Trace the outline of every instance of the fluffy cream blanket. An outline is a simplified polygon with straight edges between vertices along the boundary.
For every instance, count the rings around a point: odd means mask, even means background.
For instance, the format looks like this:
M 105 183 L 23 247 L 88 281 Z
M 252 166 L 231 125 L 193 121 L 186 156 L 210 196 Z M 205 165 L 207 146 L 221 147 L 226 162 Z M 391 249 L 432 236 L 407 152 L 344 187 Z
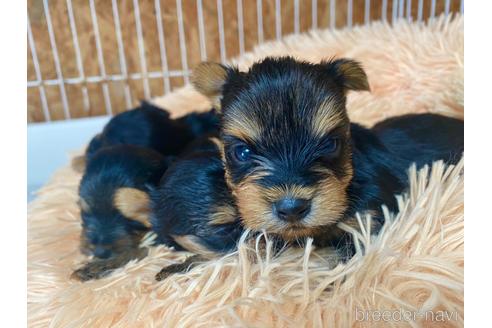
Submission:
M 174 252 L 163 246 L 151 248 L 149 256 L 142 261 L 130 263 L 110 276 L 101 280 L 82 283 L 69 280 L 70 273 L 86 259 L 78 251 L 80 228 L 79 212 L 76 204 L 79 175 L 68 167 L 61 169 L 39 193 L 28 209 L 28 322 L 31 327 L 184 327 L 196 326 L 301 327 L 322 326 L 339 327 L 362 326 L 463 326 L 463 266 L 464 262 L 463 213 L 463 160 L 455 167 L 447 167 L 440 163 L 420 171 L 409 169 L 410 193 L 399 197 L 400 212 L 394 215 L 387 214 L 387 222 L 379 236 L 370 237 L 366 218 L 360 218 L 361 228 L 355 232 L 362 250 L 346 264 L 333 264 L 331 250 L 316 249 L 309 243 L 303 249 L 288 249 L 279 256 L 267 251 L 259 251 L 256 246 L 264 243 L 242 243 L 237 252 L 199 266 L 185 274 L 173 276 L 162 282 L 155 282 L 154 275 L 161 267 L 183 260 L 187 254 Z M 235 61 L 242 68 L 267 55 L 291 55 L 314 62 L 334 56 L 347 56 L 361 61 L 368 74 L 372 93 L 350 93 L 347 105 L 351 119 L 369 126 L 385 117 L 412 112 L 433 112 L 463 118 L 463 17 L 456 17 L 452 20 L 438 19 L 425 26 L 402 22 L 393 27 L 377 23 L 370 26 L 338 31 L 314 31 L 305 35 L 286 37 L 283 41 L 265 44 Z M 189 86 L 154 101 L 179 115 L 192 110 L 208 109 L 209 104 Z

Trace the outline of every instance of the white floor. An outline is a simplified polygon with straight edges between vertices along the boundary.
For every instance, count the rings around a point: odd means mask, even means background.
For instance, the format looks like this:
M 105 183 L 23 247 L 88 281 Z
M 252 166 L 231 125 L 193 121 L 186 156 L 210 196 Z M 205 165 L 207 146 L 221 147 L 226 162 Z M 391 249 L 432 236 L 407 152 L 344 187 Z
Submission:
M 34 192 L 48 181 L 57 168 L 67 165 L 69 157 L 69 153 L 83 148 L 96 133 L 100 132 L 109 119 L 109 117 L 97 117 L 99 118 L 80 119 L 49 123 L 37 123 L 28 125 L 28 145 L 27 150 L 28 164 L 27 179 L 28 183 L 27 188 L 27 200 L 30 201 L 35 197 Z

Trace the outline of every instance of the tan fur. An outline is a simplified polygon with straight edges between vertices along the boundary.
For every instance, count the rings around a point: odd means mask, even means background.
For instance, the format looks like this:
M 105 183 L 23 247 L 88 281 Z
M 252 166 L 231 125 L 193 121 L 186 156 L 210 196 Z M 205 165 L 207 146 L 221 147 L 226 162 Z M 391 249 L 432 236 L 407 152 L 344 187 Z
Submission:
M 311 235 L 321 227 L 336 223 L 341 217 L 347 206 L 346 189 L 348 185 L 349 179 L 345 179 L 341 182 L 336 177 L 331 176 L 321 181 L 316 187 L 287 186 L 281 187 L 265 188 L 257 185 L 250 179 L 240 183 L 235 189 L 235 193 L 238 209 L 240 211 L 243 224 L 248 228 L 254 230 L 264 230 L 268 232 L 278 234 L 288 240 Z M 304 223 L 293 229 L 287 224 L 275 217 L 271 209 L 274 202 L 286 196 L 312 200 L 312 208 L 310 213 L 306 218 Z
M 271 209 L 268 203 L 263 196 L 264 189 L 253 183 L 241 183 L 237 188 L 233 189 L 239 211 L 241 215 L 241 219 L 245 227 L 257 231 L 267 229 L 270 231 L 275 230 L 276 227 L 275 222 L 272 217 Z
M 148 194 L 140 190 L 133 188 L 119 188 L 115 193 L 113 201 L 115 206 L 122 214 L 128 218 L 132 219 L 141 223 L 146 227 L 150 227 L 149 217 L 150 211 L 150 199 Z
M 411 171 L 409 197 L 400 198 L 398 216 L 386 215 L 387 223 L 379 236 L 371 238 L 364 233 L 360 242 L 367 251 L 358 253 L 350 261 L 338 264 L 336 254 L 330 249 L 315 248 L 309 243 L 300 248 L 290 248 L 278 256 L 271 250 L 271 236 L 260 235 L 257 243 L 240 242 L 238 252 L 199 265 L 189 272 L 171 276 L 161 282 L 155 282 L 155 274 L 164 266 L 181 262 L 190 254 L 173 251 L 165 246 L 151 247 L 148 256 L 138 262 L 133 261 L 106 278 L 84 283 L 75 283 L 69 279 L 71 272 L 88 259 L 77 251 L 81 227 L 77 198 L 77 190 L 81 175 L 66 167 L 59 170 L 28 206 L 27 273 L 27 307 L 29 327 L 197 327 L 271 327 L 273 322 L 276 327 L 355 327 L 365 325 L 355 320 L 355 310 L 410 310 L 434 311 L 438 309 L 458 314 L 457 320 L 439 323 L 418 318 L 416 322 L 392 322 L 393 327 L 426 327 L 445 326 L 462 327 L 464 323 L 464 177 L 461 164 L 450 170 L 438 162 L 431 170 Z M 369 126 L 387 117 L 412 113 L 432 112 L 463 118 L 463 67 L 464 19 L 459 17 L 455 20 L 436 18 L 427 26 L 400 21 L 395 27 L 380 23 L 340 31 L 322 30 L 285 38 L 281 41 L 265 44 L 235 61 L 242 70 L 265 56 L 289 54 L 314 63 L 333 56 L 355 58 L 362 62 L 369 78 L 372 92 L 348 93 L 347 106 L 351 120 Z M 210 108 L 209 100 L 188 86 L 154 100 L 157 105 L 169 109 L 174 117 L 199 109 L 204 111 Z M 254 247 L 266 244 L 266 251 Z M 379 327 L 377 322 L 370 322 L 366 325 Z
M 191 82 L 196 89 L 198 91 L 209 98 L 214 108 L 220 111 L 220 103 L 222 88 L 227 76 L 227 71 L 225 67 L 219 64 L 210 62 L 203 62 L 196 67 L 193 71 L 191 78 Z
M 224 145 L 222 141 L 218 138 L 216 137 L 212 137 L 208 139 L 213 143 L 214 143 L 220 153 L 220 156 L 223 162 L 225 162 L 225 156 Z
M 230 205 L 221 205 L 216 207 L 211 211 L 212 213 L 210 217 L 210 224 L 214 225 L 218 225 L 230 223 L 234 222 L 237 218 L 238 214 L 234 206 Z
M 269 188 L 265 188 L 262 194 L 268 201 L 273 202 L 277 201 L 285 197 L 288 197 L 304 199 L 311 199 L 316 191 L 314 187 L 306 187 L 295 185 L 291 185 L 287 186 L 283 186 L 279 187 L 277 186 Z
M 316 194 L 312 201 L 312 207 L 311 211 L 312 215 L 309 215 L 307 223 L 310 226 L 323 226 L 335 223 L 340 220 L 342 215 L 346 208 L 348 203 L 346 190 L 348 185 L 340 181 L 334 177 L 330 177 L 321 181 L 318 186 Z
M 241 111 L 235 111 L 231 110 L 227 115 L 234 115 L 228 119 L 229 123 L 223 126 L 223 133 L 237 138 L 246 142 L 257 140 L 263 132 L 261 128 L 257 122 L 253 119 L 249 117 Z M 229 113 L 233 112 L 233 114 Z
M 236 192 L 235 191 L 236 187 L 232 180 L 232 178 L 228 170 L 225 170 L 225 174 L 224 175 L 226 183 L 226 184 L 231 192 L 233 196 L 236 196 Z M 224 158 L 223 159 L 224 161 Z
M 336 104 L 332 98 L 330 98 L 323 103 L 316 111 L 313 118 L 312 123 L 312 130 L 314 135 L 318 137 L 322 137 L 328 134 L 332 130 L 344 124 L 346 125 L 348 120 L 341 104 Z
M 172 237 L 176 243 L 182 247 L 190 252 L 204 256 L 208 258 L 212 258 L 217 256 L 216 253 L 208 249 L 200 243 L 199 238 L 193 235 L 186 235 L 180 236 L 174 235 L 170 237 Z

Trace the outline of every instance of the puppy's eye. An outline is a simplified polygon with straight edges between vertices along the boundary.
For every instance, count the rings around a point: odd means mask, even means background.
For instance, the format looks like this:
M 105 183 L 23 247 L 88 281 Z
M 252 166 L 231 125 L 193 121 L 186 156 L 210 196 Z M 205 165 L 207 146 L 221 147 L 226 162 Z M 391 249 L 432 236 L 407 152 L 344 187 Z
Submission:
M 246 162 L 250 160 L 252 155 L 252 151 L 251 150 L 248 146 L 244 144 L 239 144 L 241 145 L 236 145 L 233 149 L 233 155 L 235 160 L 239 162 Z

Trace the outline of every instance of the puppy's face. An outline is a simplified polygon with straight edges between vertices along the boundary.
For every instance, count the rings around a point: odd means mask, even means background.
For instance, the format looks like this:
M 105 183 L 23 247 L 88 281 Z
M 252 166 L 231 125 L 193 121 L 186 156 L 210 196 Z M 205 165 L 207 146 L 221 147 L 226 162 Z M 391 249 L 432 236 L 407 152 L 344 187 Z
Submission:
M 353 174 L 351 158 L 350 125 L 345 108 L 345 94 L 347 90 L 368 90 L 367 77 L 357 62 L 349 60 L 339 60 L 315 65 L 296 61 L 290 58 L 267 59 L 253 66 L 245 73 L 216 64 L 204 63 L 194 73 L 193 81 L 198 90 L 209 96 L 222 113 L 222 136 L 227 183 L 233 191 L 244 225 L 254 230 L 263 230 L 280 235 L 286 240 L 316 235 L 321 227 L 336 223 L 342 216 L 347 206 L 347 189 Z
M 103 208 L 98 201 L 81 198 L 79 204 L 81 211 L 82 224 L 81 245 L 81 252 L 86 255 L 92 255 L 99 258 L 109 258 L 129 251 L 138 247 L 143 235 L 147 232 L 149 227 L 147 213 L 148 200 L 144 193 L 135 189 L 127 188 L 121 188 L 116 191 L 112 200 L 113 206 Z

